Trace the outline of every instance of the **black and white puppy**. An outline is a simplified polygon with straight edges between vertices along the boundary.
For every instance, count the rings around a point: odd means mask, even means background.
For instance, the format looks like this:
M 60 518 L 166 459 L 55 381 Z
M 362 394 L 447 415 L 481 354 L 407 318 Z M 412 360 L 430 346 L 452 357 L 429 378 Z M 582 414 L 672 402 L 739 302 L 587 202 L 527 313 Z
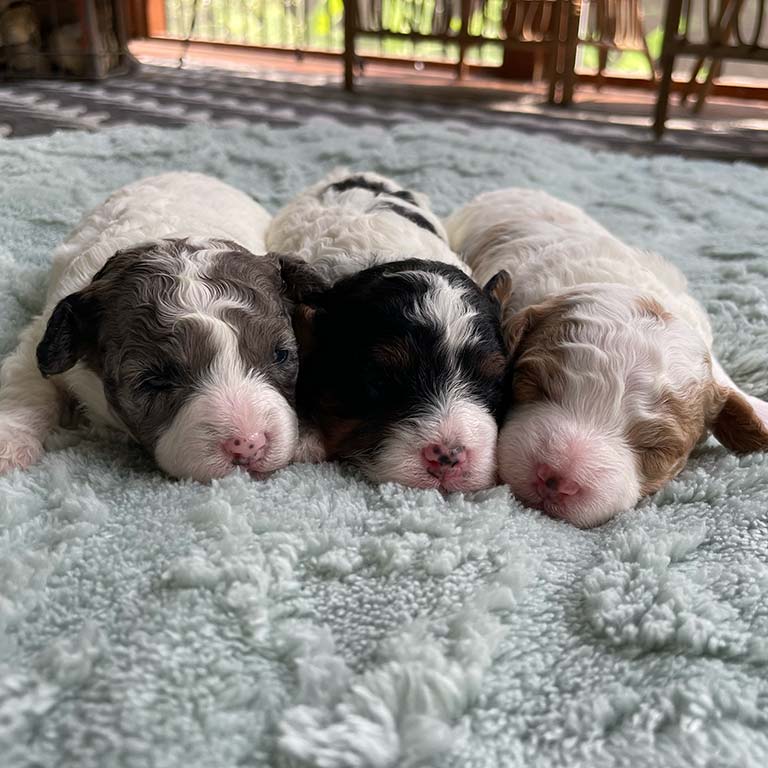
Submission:
M 337 282 L 330 290 L 309 296 L 297 311 L 294 320 L 301 353 L 297 398 L 299 414 L 320 431 L 328 457 L 347 461 L 359 467 L 368 478 L 377 482 L 395 481 L 418 488 L 438 488 L 448 491 L 471 491 L 491 486 L 496 480 L 497 413 L 500 406 L 506 359 L 499 323 L 500 297 L 509 291 L 509 275 L 501 272 L 483 291 L 463 272 L 448 264 L 412 259 L 372 267 Z
M 289 463 L 297 444 L 297 418 L 293 407 L 298 360 L 290 313 L 303 288 L 319 286 L 305 262 L 262 253 L 268 214 L 246 194 L 201 174 L 171 173 L 139 181 L 119 190 L 89 214 L 55 254 L 46 308 L 21 335 L 19 347 L 4 363 L 0 372 L 0 472 L 27 466 L 42 455 L 44 439 L 58 423 L 64 399 L 71 396 L 94 424 L 125 431 L 152 453 L 158 465 L 171 475 L 204 481 L 223 476 L 240 466 L 261 475 Z
M 309 439 L 303 439 L 300 456 L 317 460 L 325 455 L 355 463 L 373 481 L 395 481 L 415 487 L 438 487 L 448 491 L 473 490 L 492 485 L 496 475 L 496 417 L 505 362 L 499 324 L 500 312 L 497 296 L 510 287 L 506 273 L 491 281 L 485 293 L 469 278 L 469 267 L 451 251 L 443 225 L 430 208 L 428 198 L 376 173 L 336 171 L 305 190 L 275 215 L 267 233 L 268 248 L 298 254 L 335 286 L 330 291 L 313 297 L 296 312 L 295 321 L 302 356 L 298 387 L 299 415 L 321 433 L 314 452 Z

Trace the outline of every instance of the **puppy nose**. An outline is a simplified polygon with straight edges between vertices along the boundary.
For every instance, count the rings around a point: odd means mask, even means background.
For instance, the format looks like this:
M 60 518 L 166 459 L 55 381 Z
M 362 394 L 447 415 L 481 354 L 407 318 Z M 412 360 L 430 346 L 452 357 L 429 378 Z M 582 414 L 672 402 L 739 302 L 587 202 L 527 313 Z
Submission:
M 429 468 L 437 470 L 446 471 L 458 467 L 466 461 L 467 456 L 466 451 L 463 445 L 455 445 L 442 442 L 435 442 L 424 447 L 422 454 L 426 463 Z
M 248 436 L 233 436 L 227 439 L 222 446 L 225 452 L 231 456 L 233 463 L 238 464 L 244 464 L 257 458 L 263 453 L 267 443 L 266 436 L 262 433 L 254 433 Z
M 547 464 L 539 464 L 536 471 L 538 480 L 539 491 L 545 498 L 556 499 L 563 496 L 572 496 L 577 494 L 580 489 L 580 485 L 575 481 Z

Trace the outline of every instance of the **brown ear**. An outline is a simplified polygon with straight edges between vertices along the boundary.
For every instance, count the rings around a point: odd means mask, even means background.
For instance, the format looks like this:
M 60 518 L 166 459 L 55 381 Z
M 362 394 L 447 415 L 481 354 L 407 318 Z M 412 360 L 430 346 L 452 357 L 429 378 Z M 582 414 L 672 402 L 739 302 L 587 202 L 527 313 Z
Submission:
M 517 355 L 517 351 L 523 338 L 533 327 L 536 321 L 536 306 L 528 307 L 503 319 L 502 328 L 504 341 L 508 352 L 514 359 Z
M 483 291 L 489 296 L 497 301 L 502 308 L 511 295 L 513 287 L 511 274 L 506 270 L 500 270 L 484 286 Z
M 711 427 L 715 437 L 725 447 L 736 454 L 744 454 L 768 450 L 768 403 L 745 395 L 731 388 L 722 387 L 721 391 L 725 398 L 724 404 Z
M 314 336 L 314 324 L 318 310 L 306 304 L 298 304 L 295 308 L 292 317 L 292 322 L 299 350 L 300 357 L 305 357 L 311 350 L 313 346 Z

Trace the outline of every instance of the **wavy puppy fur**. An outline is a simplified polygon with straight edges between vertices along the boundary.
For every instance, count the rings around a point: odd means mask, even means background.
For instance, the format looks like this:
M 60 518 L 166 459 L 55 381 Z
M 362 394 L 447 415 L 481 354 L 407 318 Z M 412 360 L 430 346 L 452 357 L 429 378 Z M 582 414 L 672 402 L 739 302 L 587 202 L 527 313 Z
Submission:
M 295 323 L 303 354 L 298 386 L 301 417 L 316 427 L 327 455 L 358 465 L 373 482 L 396 481 L 409 485 L 455 491 L 486 487 L 495 481 L 496 413 L 501 392 L 504 352 L 500 337 L 497 286 L 484 293 L 467 277 L 468 267 L 451 251 L 443 225 L 430 208 L 426 197 L 376 173 L 339 170 L 306 189 L 276 215 L 266 235 L 269 248 L 299 254 L 334 287 L 325 294 L 314 295 L 297 313 Z M 302 454 L 317 460 L 323 451 L 301 449 Z
M 206 480 L 222 476 L 241 466 L 261 475 L 286 464 L 294 454 L 298 426 L 293 406 L 298 360 L 290 313 L 308 281 L 317 289 L 311 270 L 302 262 L 269 254 L 257 256 L 235 241 L 200 235 L 200 231 L 230 231 L 261 250 L 266 213 L 246 195 L 217 181 L 197 174 L 166 174 L 125 187 L 88 215 L 55 257 L 47 309 L 22 336 L 19 348 L 3 365 L 0 395 L 0 471 L 27 464 L 39 456 L 47 432 L 55 426 L 63 396 L 73 398 L 92 422 L 127 432 L 153 455 L 158 465 L 171 475 Z M 211 210 L 210 199 L 216 199 L 223 208 Z
M 468 273 L 468 267 L 450 249 L 446 232 L 439 218 L 431 209 L 426 195 L 403 187 L 393 180 L 372 172 L 351 172 L 339 168 L 301 192 L 275 215 L 267 232 L 266 238 L 269 249 L 276 252 L 296 254 L 311 264 L 330 282 L 379 264 L 413 258 L 446 263 Z
M 500 306 L 493 294 L 494 283 L 487 292 L 479 289 L 465 274 L 447 265 L 409 259 L 371 268 L 338 282 L 330 291 L 309 297 L 296 316 L 296 330 L 302 354 L 297 392 L 299 412 L 320 430 L 330 457 L 354 463 L 374 482 L 395 481 L 417 487 L 432 487 L 450 491 L 469 491 L 493 485 L 496 477 L 496 418 L 502 395 L 502 382 L 507 362 L 499 325 Z
M 711 357 L 711 329 L 705 312 L 687 292 L 683 275 L 661 257 L 626 246 L 578 209 L 535 190 L 511 189 L 481 195 L 446 222 L 453 246 L 464 255 L 479 280 L 503 267 L 515 275 L 514 288 L 504 306 L 503 328 L 513 364 L 510 380 L 511 404 L 499 436 L 499 475 L 523 501 L 580 526 L 597 525 L 661 487 L 683 469 L 692 450 L 710 431 L 731 451 L 768 450 L 768 405 L 741 393 Z

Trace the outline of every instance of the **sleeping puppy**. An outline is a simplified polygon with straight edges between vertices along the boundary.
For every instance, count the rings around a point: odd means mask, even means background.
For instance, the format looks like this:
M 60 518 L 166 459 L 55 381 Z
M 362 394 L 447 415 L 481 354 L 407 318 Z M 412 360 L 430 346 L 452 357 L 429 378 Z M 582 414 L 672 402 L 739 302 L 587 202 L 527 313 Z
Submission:
M 317 450 L 304 457 L 318 459 L 324 455 L 354 463 L 374 482 L 394 481 L 417 487 L 466 492 L 489 486 L 495 481 L 496 419 L 506 361 L 500 330 L 500 297 L 510 282 L 498 276 L 482 292 L 467 275 L 468 267 L 450 250 L 444 229 L 425 197 L 377 174 L 336 172 L 302 193 L 275 216 L 267 235 L 268 247 L 299 254 L 334 285 L 330 291 L 310 296 L 298 309 L 294 319 L 302 356 L 297 391 L 300 416 L 319 432 Z
M 500 305 L 498 298 L 507 286 L 503 276 L 492 280 L 484 292 L 466 274 L 446 264 L 413 259 L 373 267 L 337 282 L 328 292 L 310 295 L 294 316 L 301 355 L 297 394 L 299 413 L 320 431 L 328 458 L 349 461 L 374 482 L 393 481 L 419 488 L 436 488 L 448 491 L 473 491 L 493 485 L 496 479 L 497 412 L 501 401 L 503 377 L 507 362 L 499 325 Z
M 509 385 L 512 405 L 498 437 L 499 476 L 522 501 L 584 528 L 599 524 L 657 490 L 682 470 L 694 446 L 711 431 L 726 448 L 738 453 L 768 449 L 768 404 L 740 391 L 712 356 L 712 333 L 706 312 L 687 292 L 684 276 L 661 257 L 626 246 L 580 210 L 536 190 L 508 189 L 481 195 L 447 220 L 452 246 L 464 256 L 479 281 L 504 267 L 514 275 L 515 290 L 506 301 L 502 327 L 514 361 Z
M 125 186 L 88 214 L 55 254 L 45 309 L 21 334 L 19 345 L 0 370 L 0 472 L 25 467 L 40 458 L 46 436 L 58 423 L 65 399 L 72 397 L 94 424 L 124 431 L 147 449 L 167 474 L 204 481 L 223 476 L 240 466 L 260 475 L 288 464 L 297 444 L 297 419 L 293 407 L 298 361 L 291 319 L 293 304 L 303 287 L 318 286 L 305 263 L 264 254 L 262 237 L 270 216 L 244 193 L 201 174 L 169 173 Z
M 306 260 L 330 282 L 379 264 L 411 258 L 442 262 L 469 273 L 468 267 L 449 247 L 442 221 L 430 210 L 428 198 L 422 194 L 402 187 L 392 180 L 371 172 L 351 173 L 344 169 L 338 169 L 302 192 L 275 215 L 267 231 L 266 239 L 269 250 L 281 253 L 292 253 Z

